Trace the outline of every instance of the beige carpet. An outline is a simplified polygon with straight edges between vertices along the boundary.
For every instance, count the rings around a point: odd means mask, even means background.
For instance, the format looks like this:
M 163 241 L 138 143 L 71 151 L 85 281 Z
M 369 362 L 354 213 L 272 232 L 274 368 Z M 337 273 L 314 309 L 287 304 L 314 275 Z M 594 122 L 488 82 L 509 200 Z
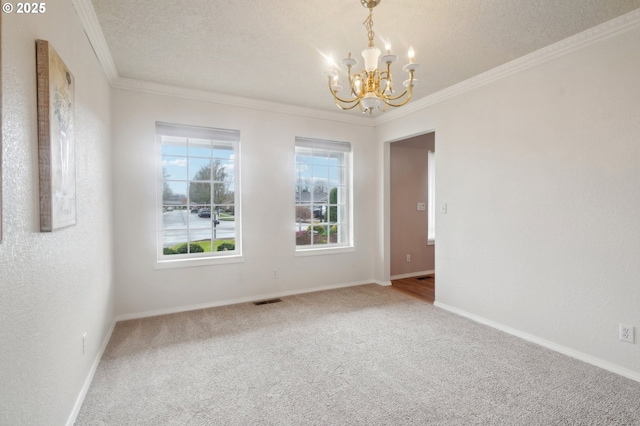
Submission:
M 283 298 L 282 302 L 258 306 L 243 304 L 118 323 L 78 416 L 77 425 L 524 425 L 640 425 L 640 384 L 439 309 L 387 287 L 368 285 Z

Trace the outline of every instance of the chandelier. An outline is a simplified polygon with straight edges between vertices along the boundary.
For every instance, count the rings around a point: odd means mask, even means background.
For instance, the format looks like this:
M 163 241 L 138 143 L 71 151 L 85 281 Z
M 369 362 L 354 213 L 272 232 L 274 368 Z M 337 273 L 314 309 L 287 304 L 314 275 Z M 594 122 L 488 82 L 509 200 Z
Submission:
M 404 71 L 409 73 L 409 78 L 403 82 L 405 90 L 398 95 L 394 89 L 391 69 L 391 65 L 397 60 L 397 56 L 392 54 L 389 42 L 385 43 L 386 54 L 380 58 L 381 52 L 374 44 L 373 19 L 372 15 L 373 9 L 383 0 L 360 0 L 362 5 L 369 9 L 369 14 L 363 23 L 368 33 L 368 47 L 362 51 L 364 62 L 364 68 L 361 72 L 352 74 L 352 68 L 358 64 L 349 52 L 348 57 L 340 62 L 346 67 L 349 86 L 349 93 L 345 99 L 337 94 L 343 89 L 338 78 L 338 72 L 334 63 L 330 60 L 330 69 L 323 74 L 328 78 L 329 89 L 334 98 L 335 103 L 341 110 L 349 110 L 358 106 L 362 112 L 372 114 L 374 109 L 385 111 L 389 106 L 398 107 L 406 104 L 411 99 L 414 82 L 414 71 L 420 66 L 414 62 L 414 49 L 410 47 L 408 53 L 409 63 L 403 67 Z

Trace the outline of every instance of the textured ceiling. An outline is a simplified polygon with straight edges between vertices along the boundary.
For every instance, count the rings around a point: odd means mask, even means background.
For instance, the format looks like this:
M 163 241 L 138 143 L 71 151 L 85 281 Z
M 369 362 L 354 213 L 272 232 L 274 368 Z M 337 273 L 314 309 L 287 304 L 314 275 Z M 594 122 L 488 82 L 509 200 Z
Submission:
M 326 56 L 333 56 L 337 63 L 351 51 L 362 65 L 360 53 L 367 45 L 367 35 L 362 23 L 369 11 L 356 0 L 323 0 L 314 2 L 298 0 L 259 1 L 250 0 L 91 0 L 120 77 L 249 98 L 333 111 L 337 110 L 327 89 L 327 82 L 322 73 L 327 67 Z M 419 99 L 640 7 L 640 0 L 382 0 L 373 13 L 377 47 L 384 49 L 383 39 L 391 39 L 392 51 L 400 58 L 392 70 L 397 81 L 407 78 L 401 68 L 407 61 L 406 54 L 409 44 L 413 45 L 420 68 L 416 74 L 418 81 L 413 99 Z

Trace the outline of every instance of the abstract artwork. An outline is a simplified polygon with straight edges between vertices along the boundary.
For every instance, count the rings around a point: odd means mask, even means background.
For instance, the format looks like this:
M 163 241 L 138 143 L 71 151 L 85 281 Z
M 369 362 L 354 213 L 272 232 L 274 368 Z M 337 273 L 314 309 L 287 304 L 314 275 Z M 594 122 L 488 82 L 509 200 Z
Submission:
M 48 232 L 76 224 L 76 185 L 74 131 L 74 77 L 48 41 L 36 40 L 38 111 L 38 141 L 40 204 L 40 231 Z

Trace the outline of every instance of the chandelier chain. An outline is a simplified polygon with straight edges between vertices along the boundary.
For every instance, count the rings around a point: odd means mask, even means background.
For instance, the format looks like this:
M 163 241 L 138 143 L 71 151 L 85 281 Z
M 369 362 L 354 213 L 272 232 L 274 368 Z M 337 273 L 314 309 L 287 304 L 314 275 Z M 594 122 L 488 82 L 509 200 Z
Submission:
M 369 16 L 364 20 L 363 24 L 366 28 L 368 32 L 368 37 L 369 41 L 368 45 L 370 48 L 374 47 L 374 42 L 375 34 L 372 28 L 373 28 L 373 19 L 372 14 L 373 8 L 369 8 Z

